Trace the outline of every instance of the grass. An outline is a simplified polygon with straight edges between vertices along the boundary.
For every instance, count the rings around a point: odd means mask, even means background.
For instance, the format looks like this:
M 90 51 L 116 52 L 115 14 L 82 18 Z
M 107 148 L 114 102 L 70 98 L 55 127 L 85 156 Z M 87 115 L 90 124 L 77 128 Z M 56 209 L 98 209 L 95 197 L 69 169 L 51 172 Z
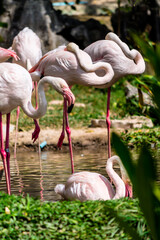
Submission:
M 132 239 L 128 233 L 129 229 L 123 230 L 115 220 L 114 212 L 118 212 L 118 217 L 123 221 L 129 223 L 129 226 L 135 230 L 140 235 L 141 239 L 151 239 L 144 217 L 139 207 L 139 203 L 137 199 L 131 199 L 133 200 L 126 199 L 103 201 L 89 201 L 82 203 L 78 201 L 69 202 L 65 201 L 59 202 L 42 202 L 28 196 L 25 198 L 13 195 L 9 196 L 1 192 L 0 193 L 0 239 L 38 239 L 36 240 L 45 239 L 70 239 L 68 240 L 77 239 L 97 239 L 95 240 L 103 239 L 118 240 L 122 239 L 125 240 Z
M 75 106 L 69 116 L 69 122 L 71 127 L 78 128 L 89 126 L 91 122 L 91 119 L 97 118 L 98 119 L 105 119 L 106 115 L 107 91 L 107 89 L 102 90 L 91 87 L 85 87 L 76 85 L 71 89 L 76 98 L 76 102 L 85 104 L 85 108 L 83 107 L 77 107 Z M 48 106 L 46 115 L 39 120 L 41 128 L 45 128 L 47 126 L 51 128 L 58 128 L 62 126 L 63 114 L 63 105 L 55 105 L 49 104 Z M 121 89 L 113 87 L 111 95 L 111 118 L 116 118 L 124 116 L 124 112 L 122 107 L 125 101 L 124 94 L 124 90 L 121 86 Z M 28 117 L 21 111 L 20 115 L 19 124 L 19 129 L 23 131 L 24 130 L 28 130 L 33 128 L 33 120 Z M 46 91 L 46 96 L 48 103 L 54 100 L 63 100 L 63 97 L 52 89 L 50 86 L 47 86 Z M 16 121 L 16 109 L 12 112 L 11 121 L 14 125 Z M 32 100 L 33 104 L 34 104 L 34 99 Z

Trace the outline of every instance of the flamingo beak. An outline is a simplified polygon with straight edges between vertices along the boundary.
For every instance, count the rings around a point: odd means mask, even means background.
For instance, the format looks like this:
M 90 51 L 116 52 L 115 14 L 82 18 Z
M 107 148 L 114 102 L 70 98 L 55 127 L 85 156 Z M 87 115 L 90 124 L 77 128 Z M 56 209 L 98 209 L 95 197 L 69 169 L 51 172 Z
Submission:
M 64 90 L 63 88 L 64 97 L 68 102 L 68 112 L 69 114 L 72 110 L 74 106 L 75 101 L 75 97 L 71 90 L 69 88 L 65 88 Z
M 72 113 L 71 112 L 74 106 L 74 104 L 70 104 L 72 105 L 68 106 L 68 113 Z
M 128 184 L 125 184 L 126 190 L 125 198 L 126 197 L 132 198 L 133 196 L 132 186 Z
M 19 58 L 14 50 L 11 49 L 13 48 L 8 48 L 10 49 L 5 49 L 7 50 L 9 55 L 15 59 L 17 61 L 21 59 Z

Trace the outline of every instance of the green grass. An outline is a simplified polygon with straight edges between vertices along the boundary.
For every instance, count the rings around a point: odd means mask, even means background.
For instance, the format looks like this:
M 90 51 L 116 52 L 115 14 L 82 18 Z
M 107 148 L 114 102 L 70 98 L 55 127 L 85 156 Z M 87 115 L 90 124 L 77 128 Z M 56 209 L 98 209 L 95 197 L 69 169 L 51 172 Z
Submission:
M 89 126 L 91 122 L 91 119 L 105 119 L 106 115 L 107 93 L 107 89 L 101 90 L 102 89 L 97 89 L 93 87 L 85 87 L 76 85 L 72 87 L 72 91 L 76 98 L 76 102 L 85 104 L 85 107 L 79 107 L 75 106 L 72 111 L 69 115 L 69 122 L 71 127 L 78 128 L 82 127 Z M 45 128 L 46 126 L 52 128 L 58 128 L 62 126 L 63 116 L 63 104 L 61 105 L 48 105 L 47 112 L 45 116 L 40 119 L 40 124 L 41 128 Z M 112 88 L 111 97 L 111 107 L 110 105 L 111 113 L 111 118 L 122 118 L 125 114 L 125 110 L 122 108 L 125 104 L 124 90 L 123 86 L 118 87 L 118 83 L 117 86 Z M 28 117 L 21 111 L 20 114 L 19 125 L 19 129 L 22 130 L 26 129 L 27 130 L 33 128 L 33 120 Z M 63 100 L 63 97 L 55 91 L 49 86 L 47 86 L 46 91 L 46 96 L 48 103 L 53 100 Z M 11 121 L 14 125 L 16 121 L 16 110 L 12 111 Z M 34 106 L 34 95 L 32 101 Z
M 136 199 L 131 200 L 127 199 L 112 200 L 106 201 L 90 201 L 82 203 L 78 201 L 69 202 L 65 201 L 59 202 L 42 202 L 28 196 L 25 198 L 13 195 L 9 196 L 1 192 L 0 193 L 0 239 L 35 239 L 39 240 L 42 239 L 70 239 L 68 240 L 77 239 L 81 239 L 86 240 L 93 239 L 97 240 L 102 239 L 118 240 L 123 239 L 123 240 L 132 239 L 127 233 L 129 229 L 123 230 L 115 220 L 113 212 L 117 212 L 120 219 L 125 222 L 141 236 L 141 239 L 151 239 L 145 220 L 139 206 L 138 200 Z

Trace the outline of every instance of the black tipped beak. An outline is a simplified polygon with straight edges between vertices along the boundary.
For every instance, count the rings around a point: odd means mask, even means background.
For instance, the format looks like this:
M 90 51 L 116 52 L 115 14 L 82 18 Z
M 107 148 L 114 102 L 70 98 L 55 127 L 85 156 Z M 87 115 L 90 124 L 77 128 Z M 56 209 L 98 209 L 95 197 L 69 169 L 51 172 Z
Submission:
M 68 108 L 68 113 L 72 113 L 71 112 L 74 106 L 74 104 L 71 104 Z

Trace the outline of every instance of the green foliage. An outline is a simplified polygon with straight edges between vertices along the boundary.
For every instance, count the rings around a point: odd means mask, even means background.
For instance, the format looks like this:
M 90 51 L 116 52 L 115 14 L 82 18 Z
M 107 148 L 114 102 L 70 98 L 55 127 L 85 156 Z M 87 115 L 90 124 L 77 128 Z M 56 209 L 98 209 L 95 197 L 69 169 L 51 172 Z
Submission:
M 121 135 L 122 139 L 124 143 L 131 147 L 141 147 L 142 144 L 145 140 L 146 145 L 149 147 L 155 146 L 153 147 L 158 148 L 160 148 L 160 128 L 154 127 L 156 128 L 148 129 L 143 129 L 131 130 L 127 132 L 122 132 Z
M 160 189 L 156 182 L 157 178 L 156 177 L 156 171 L 155 164 L 159 160 L 153 157 L 147 146 L 145 140 L 142 144 L 139 156 L 136 163 L 131 157 L 130 153 L 128 149 L 116 134 L 113 133 L 112 138 L 115 150 L 120 157 L 122 162 L 126 169 L 133 185 L 137 197 L 138 197 L 140 205 L 151 231 L 152 236 L 154 240 L 159 240 L 160 238 Z M 152 82 L 150 88 L 153 95 L 153 100 L 156 106 L 157 117 L 160 119 L 160 98 L 159 100 L 160 92 L 159 80 L 160 74 L 159 66 L 160 60 L 160 45 L 155 46 L 155 50 L 140 39 L 135 36 L 136 41 L 139 43 L 154 68 L 157 82 Z
M 140 206 L 142 210 L 150 228 L 153 239 L 156 240 L 160 239 L 160 228 L 159 230 L 160 222 L 160 190 L 156 183 L 156 176 L 155 165 L 156 159 L 152 157 L 151 153 L 150 152 L 147 148 L 145 144 L 142 146 L 140 154 L 136 164 L 135 163 L 132 159 L 128 149 L 116 134 L 113 134 L 112 137 L 115 149 L 117 153 L 120 157 L 126 169 L 134 187 L 135 192 L 140 202 Z M 154 193 L 156 192 L 157 194 Z
M 0 193 L 0 238 L 3 239 L 48 239 L 46 240 L 53 239 L 105 239 L 116 240 L 124 239 L 122 240 L 137 239 L 150 239 L 150 235 L 143 215 L 140 210 L 138 200 L 136 199 L 132 200 L 124 199 L 105 201 L 89 201 L 82 203 L 78 201 L 46 202 L 42 202 L 29 197 L 23 198 L 22 197 L 13 195 L 9 196 L 3 193 Z M 115 220 L 115 215 L 118 215 L 119 225 Z M 124 230 L 126 222 L 128 224 L 128 228 Z M 134 235 L 134 238 L 130 237 L 131 233 Z

